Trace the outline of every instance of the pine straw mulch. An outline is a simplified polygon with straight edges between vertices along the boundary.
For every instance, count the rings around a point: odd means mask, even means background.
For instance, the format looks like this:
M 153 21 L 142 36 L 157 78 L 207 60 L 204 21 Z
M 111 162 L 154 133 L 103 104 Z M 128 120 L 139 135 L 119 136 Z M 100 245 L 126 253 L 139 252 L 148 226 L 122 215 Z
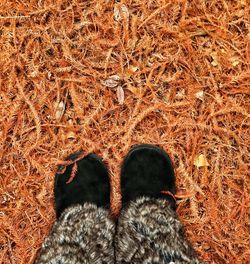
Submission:
M 165 0 L 126 0 L 118 2 L 103 0 L 94 1 L 68 0 L 9 0 L 0 2 L 0 83 L 0 195 L 0 263 L 31 263 L 55 219 L 53 204 L 53 180 L 57 166 L 67 155 L 81 149 L 99 154 L 109 165 L 113 190 L 112 195 L 112 210 L 115 215 L 120 209 L 119 180 L 119 166 L 124 156 L 133 144 L 150 143 L 159 145 L 169 153 L 175 165 L 177 177 L 179 204 L 178 213 L 186 227 L 188 236 L 201 258 L 208 263 L 249 263 L 249 198 L 250 188 L 248 175 L 249 157 L 249 73 L 250 43 L 249 22 L 250 6 L 247 0 L 236 1 L 216 0 L 207 1 L 201 0 L 192 1 L 184 0 L 169 1 Z M 193 164 L 198 155 L 203 158 L 203 164 Z

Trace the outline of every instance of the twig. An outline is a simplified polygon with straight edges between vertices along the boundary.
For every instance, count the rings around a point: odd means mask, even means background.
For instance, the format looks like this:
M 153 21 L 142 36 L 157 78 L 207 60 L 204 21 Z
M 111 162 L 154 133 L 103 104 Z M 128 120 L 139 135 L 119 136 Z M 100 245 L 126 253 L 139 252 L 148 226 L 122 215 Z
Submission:
M 30 18 L 30 16 L 5 16 L 7 17 L 3 16 L 0 16 L 0 19 L 17 19 Z

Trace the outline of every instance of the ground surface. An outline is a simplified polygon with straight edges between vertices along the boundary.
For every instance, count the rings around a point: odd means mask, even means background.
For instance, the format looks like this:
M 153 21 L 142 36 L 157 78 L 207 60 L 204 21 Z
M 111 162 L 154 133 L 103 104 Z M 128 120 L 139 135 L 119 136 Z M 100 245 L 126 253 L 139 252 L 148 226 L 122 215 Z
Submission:
M 80 149 L 98 153 L 109 165 L 113 190 L 112 195 L 112 207 L 114 215 L 119 212 L 119 166 L 124 156 L 133 144 L 144 143 L 158 144 L 170 154 L 175 165 L 177 175 L 179 204 L 178 213 L 186 227 L 188 235 L 199 255 L 208 263 L 249 263 L 249 203 L 250 185 L 247 177 L 249 162 L 249 82 L 250 42 L 249 23 L 250 5 L 248 0 L 234 1 L 218 0 L 204 1 L 132 0 L 116 1 L 102 0 L 95 1 L 69 0 L 8 0 L 0 2 L 0 231 L 0 263 L 31 263 L 55 219 L 53 204 L 53 180 L 57 165 L 69 154 Z

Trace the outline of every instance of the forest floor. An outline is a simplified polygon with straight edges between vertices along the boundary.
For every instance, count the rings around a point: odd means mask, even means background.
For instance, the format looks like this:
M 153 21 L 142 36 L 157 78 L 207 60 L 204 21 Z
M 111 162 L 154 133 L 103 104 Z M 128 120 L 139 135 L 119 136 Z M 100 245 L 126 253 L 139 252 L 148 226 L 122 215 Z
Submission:
M 176 171 L 178 191 L 178 214 L 186 228 L 188 237 L 199 255 L 206 263 L 249 263 L 249 210 L 250 186 L 249 176 L 250 116 L 249 82 L 250 44 L 249 22 L 250 6 L 248 1 L 202 0 L 124 0 L 119 2 L 104 0 L 93 1 L 71 0 L 10 0 L 0 2 L 0 231 L 0 263 L 32 263 L 39 249 L 55 220 L 53 201 L 53 184 L 56 168 L 69 154 L 82 149 L 87 153 L 94 152 L 101 156 L 109 166 L 112 188 L 112 213 L 118 216 L 120 208 L 119 172 L 121 161 L 133 144 L 146 143 L 156 144 L 166 150 L 172 158 Z

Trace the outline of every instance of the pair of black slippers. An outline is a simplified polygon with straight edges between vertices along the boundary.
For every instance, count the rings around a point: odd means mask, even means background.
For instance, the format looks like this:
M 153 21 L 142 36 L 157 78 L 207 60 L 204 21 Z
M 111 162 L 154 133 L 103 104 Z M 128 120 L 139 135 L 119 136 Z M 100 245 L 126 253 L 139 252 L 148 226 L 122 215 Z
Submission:
M 163 150 L 153 145 L 141 144 L 131 149 L 123 162 L 121 170 L 121 190 L 123 207 L 131 201 L 133 201 L 140 197 L 160 198 L 168 200 L 173 209 L 175 209 L 175 202 L 174 195 L 176 191 L 175 184 L 175 175 L 171 160 L 167 153 Z M 65 209 L 76 204 L 83 204 L 87 202 L 95 204 L 99 207 L 109 208 L 110 204 L 110 187 L 108 171 L 101 158 L 94 154 L 90 154 L 79 160 L 82 152 L 78 152 L 68 157 L 66 161 L 73 161 L 72 165 L 67 166 L 65 170 L 60 166 L 55 179 L 55 188 L 54 192 L 55 196 L 56 214 L 58 218 Z M 73 180 L 69 180 L 72 174 L 72 170 L 76 170 Z

